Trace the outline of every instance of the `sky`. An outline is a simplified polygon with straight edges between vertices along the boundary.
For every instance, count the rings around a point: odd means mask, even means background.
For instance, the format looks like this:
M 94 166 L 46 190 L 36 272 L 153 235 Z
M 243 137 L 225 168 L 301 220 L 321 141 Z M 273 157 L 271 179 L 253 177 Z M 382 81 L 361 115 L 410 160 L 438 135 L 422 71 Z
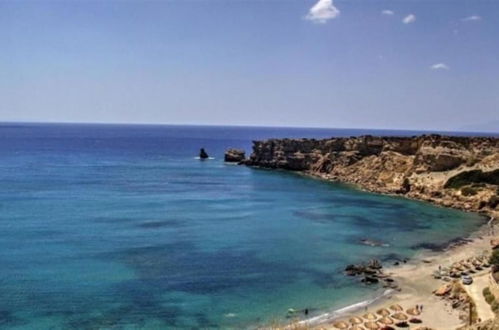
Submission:
M 226 125 L 295 126 L 315 127 L 499 131 L 499 1 L 463 0 L 409 0 L 387 1 L 361 0 L 209 0 L 131 1 L 116 0 L 90 1 L 0 0 L 0 121 L 148 123 Z

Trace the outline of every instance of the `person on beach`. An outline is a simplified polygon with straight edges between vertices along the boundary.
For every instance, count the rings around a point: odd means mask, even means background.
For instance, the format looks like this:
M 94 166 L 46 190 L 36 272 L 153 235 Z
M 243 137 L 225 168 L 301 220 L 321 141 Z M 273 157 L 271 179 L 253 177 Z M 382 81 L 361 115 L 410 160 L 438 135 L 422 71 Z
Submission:
M 490 235 L 494 235 L 494 227 L 493 223 L 495 219 L 492 215 L 490 218 L 490 219 L 487 224 L 488 224 L 489 229 L 489 233 Z

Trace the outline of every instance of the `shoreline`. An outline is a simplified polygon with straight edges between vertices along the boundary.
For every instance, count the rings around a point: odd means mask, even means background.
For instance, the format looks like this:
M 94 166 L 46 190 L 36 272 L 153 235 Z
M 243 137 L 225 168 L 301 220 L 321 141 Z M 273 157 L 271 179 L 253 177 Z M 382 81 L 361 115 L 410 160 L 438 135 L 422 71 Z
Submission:
M 353 189 L 370 193 L 383 195 L 427 203 L 437 207 L 448 208 L 468 213 L 474 213 L 484 218 L 488 217 L 478 229 L 464 236 L 443 243 L 441 248 L 434 249 L 426 248 L 416 254 L 404 265 L 383 267 L 384 273 L 391 276 L 399 285 L 401 292 L 392 291 L 387 294 L 386 290 L 376 297 L 369 300 L 361 301 L 339 309 L 326 311 L 313 317 L 286 324 L 282 329 L 324 329 L 324 325 L 329 324 L 329 328 L 333 329 L 331 322 L 354 316 L 364 308 L 368 313 L 391 304 L 399 304 L 407 308 L 419 305 L 427 306 L 427 310 L 433 310 L 424 325 L 435 329 L 450 330 L 464 326 L 466 322 L 461 319 L 459 310 L 454 309 L 443 299 L 434 295 L 433 291 L 442 286 L 445 282 L 433 278 L 432 274 L 440 266 L 448 266 L 453 263 L 491 250 L 490 240 L 497 236 L 490 234 L 490 229 L 496 227 L 495 219 L 499 220 L 499 212 L 492 210 L 480 210 L 464 207 L 458 203 L 447 204 L 437 199 L 429 198 L 424 198 L 420 195 L 413 195 L 405 193 L 394 193 L 389 191 L 373 189 L 358 183 L 347 181 L 310 171 L 293 171 L 282 169 L 282 171 L 321 181 L 349 186 Z M 255 165 L 249 167 L 268 170 L 277 170 Z M 488 268 L 473 277 L 489 274 Z
M 404 265 L 383 267 L 384 273 L 389 275 L 396 280 L 402 290 L 399 292 L 391 289 L 387 289 L 379 295 L 371 299 L 362 301 L 334 310 L 325 312 L 310 318 L 300 320 L 282 327 L 285 329 L 322 329 L 333 322 L 367 312 L 373 312 L 388 305 L 399 304 L 407 308 L 417 305 L 424 305 L 426 310 L 432 310 L 432 315 L 423 315 L 427 319 L 424 325 L 441 330 L 458 328 L 466 324 L 459 317 L 459 311 L 453 308 L 443 299 L 434 295 L 433 292 L 445 283 L 432 277 L 433 272 L 441 265 L 445 266 L 455 262 L 490 250 L 490 239 L 497 237 L 489 233 L 490 227 L 485 223 L 477 230 L 462 238 L 462 244 L 451 244 L 440 251 L 434 251 L 427 249 L 419 252 Z M 481 273 L 474 276 L 483 276 L 489 273 L 487 268 Z
M 319 326 L 323 324 L 328 322 L 332 322 L 337 320 L 357 313 L 365 309 L 374 306 L 389 298 L 390 294 L 396 292 L 392 289 L 386 289 L 385 291 L 378 295 L 373 298 L 355 303 L 338 309 L 323 313 L 307 319 L 301 320 L 296 323 L 299 326 L 303 326 L 310 327 Z M 285 328 L 289 329 L 288 327 Z
M 474 213 L 482 216 L 495 218 L 499 221 L 499 211 L 489 210 L 488 209 L 480 210 L 469 209 L 462 207 L 458 207 L 458 205 L 447 205 L 435 199 L 430 199 L 420 198 L 419 195 L 412 195 L 392 192 L 381 190 L 370 189 L 358 183 L 350 182 L 335 178 L 328 177 L 327 175 L 323 175 L 308 171 L 297 171 L 284 169 L 263 167 L 256 165 L 250 165 L 249 168 L 268 171 L 280 171 L 284 173 L 288 173 L 312 179 L 334 184 L 340 184 L 363 192 L 387 196 L 407 199 L 409 200 L 428 203 L 435 207 L 447 208 L 469 213 Z
M 493 216 L 498 213 L 497 180 L 499 173 L 499 138 L 492 137 L 484 138 L 448 136 L 434 134 L 408 137 L 378 136 L 369 135 L 320 139 L 294 138 L 289 139 L 281 138 L 253 141 L 253 152 L 249 158 L 240 160 L 240 164 L 245 166 L 291 171 L 332 182 L 337 182 L 354 186 L 359 190 L 428 202 L 435 205 Z
M 329 177 L 326 175 L 316 173 L 308 171 L 293 171 L 291 172 L 306 177 L 331 183 L 341 184 L 352 187 L 354 189 L 370 193 L 402 198 L 414 201 L 425 202 L 437 207 L 448 208 L 470 213 L 475 213 L 482 216 L 497 218 L 499 217 L 499 212 L 487 209 L 481 210 L 468 209 L 459 205 L 454 204 L 452 205 L 447 205 L 442 201 L 431 198 L 423 198 L 419 195 L 415 195 L 390 192 L 390 191 L 371 189 L 358 183 L 350 182 L 339 179 Z

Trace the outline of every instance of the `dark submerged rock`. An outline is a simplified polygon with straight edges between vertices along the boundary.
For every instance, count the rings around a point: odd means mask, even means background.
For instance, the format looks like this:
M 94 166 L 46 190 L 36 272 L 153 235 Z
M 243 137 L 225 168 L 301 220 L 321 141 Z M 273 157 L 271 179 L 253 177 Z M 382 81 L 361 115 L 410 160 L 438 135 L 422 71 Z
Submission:
M 366 276 L 361 280 L 363 283 L 370 284 L 375 284 L 379 282 L 379 279 L 377 277 L 371 276 Z
M 346 266 L 345 271 L 346 275 L 350 276 L 354 276 L 362 274 L 364 271 L 364 267 L 361 265 L 355 265 L 351 264 Z

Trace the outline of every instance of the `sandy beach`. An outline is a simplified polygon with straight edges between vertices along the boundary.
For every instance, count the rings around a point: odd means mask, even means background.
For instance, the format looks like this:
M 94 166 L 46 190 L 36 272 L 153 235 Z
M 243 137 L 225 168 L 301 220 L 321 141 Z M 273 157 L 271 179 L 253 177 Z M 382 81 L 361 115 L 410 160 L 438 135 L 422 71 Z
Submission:
M 471 241 L 461 245 L 450 247 L 444 251 L 439 253 L 429 252 L 421 254 L 406 264 L 398 267 L 392 267 L 386 270 L 387 273 L 393 274 L 393 278 L 397 281 L 403 290 L 394 294 L 385 301 L 371 307 L 376 309 L 382 305 L 397 303 L 407 308 L 417 305 L 423 305 L 423 310 L 422 318 L 424 325 L 435 329 L 455 329 L 465 324 L 459 318 L 459 312 L 451 307 L 449 303 L 441 298 L 434 295 L 432 292 L 446 283 L 441 280 L 433 278 L 432 274 L 437 270 L 439 266 L 447 267 L 454 263 L 468 258 L 473 256 L 477 256 L 490 251 L 490 241 L 494 236 L 489 234 L 489 229 L 485 226 L 478 231 L 470 236 Z M 485 268 L 483 271 L 473 274 L 474 282 L 470 287 L 475 286 L 483 286 L 484 281 L 476 279 L 488 279 L 489 269 Z M 480 318 L 485 313 L 478 310 Z M 481 296 L 482 287 L 477 290 Z
M 415 329 L 419 327 L 425 327 L 444 330 L 458 328 L 467 324 L 461 317 L 463 312 L 452 307 L 449 301 L 435 295 L 434 291 L 447 283 L 442 280 L 433 278 L 433 273 L 441 267 L 448 267 L 453 263 L 486 253 L 490 253 L 491 249 L 490 239 L 496 238 L 497 223 L 492 231 L 490 226 L 485 225 L 460 243 L 452 245 L 440 252 L 426 251 L 421 253 L 406 263 L 397 266 L 391 265 L 385 265 L 383 272 L 395 280 L 401 290 L 388 290 L 382 297 L 371 302 L 360 303 L 340 311 L 339 316 L 338 311 L 298 322 L 288 327 L 290 329 L 338 329 L 333 325 L 340 321 L 348 322 L 349 318 L 356 316 L 360 317 L 367 313 L 376 313 L 379 309 L 384 308 L 397 304 L 401 306 L 406 310 L 417 305 L 422 307 L 421 319 L 424 323 L 418 324 L 409 324 L 409 329 Z M 478 318 L 482 321 L 493 318 L 494 314 L 483 298 L 482 290 L 489 285 L 489 267 L 472 274 L 474 281 L 470 286 L 464 286 L 468 294 L 475 301 Z

